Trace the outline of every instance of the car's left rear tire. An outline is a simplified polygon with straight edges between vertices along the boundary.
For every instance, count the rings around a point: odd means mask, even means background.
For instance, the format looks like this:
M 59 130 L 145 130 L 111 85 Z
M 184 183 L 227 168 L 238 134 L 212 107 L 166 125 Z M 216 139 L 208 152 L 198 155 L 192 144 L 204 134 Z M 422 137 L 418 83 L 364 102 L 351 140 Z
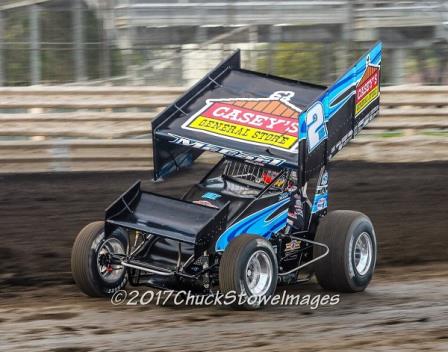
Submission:
M 276 255 L 270 243 L 262 237 L 254 235 L 243 234 L 232 240 L 224 252 L 220 262 L 219 273 L 219 284 L 221 292 L 224 295 L 232 293 L 237 298 L 233 305 L 235 307 L 250 309 L 257 309 L 263 305 L 263 297 L 269 298 L 275 291 L 277 285 L 278 269 L 278 265 Z
M 357 292 L 365 290 L 372 278 L 375 268 L 377 253 L 377 244 L 373 226 L 369 218 L 365 215 L 359 212 L 346 210 L 337 210 L 330 213 L 321 219 L 317 228 L 315 241 L 328 245 L 329 251 L 328 255 L 315 263 L 315 272 L 318 282 L 324 289 L 342 292 Z M 324 250 L 322 247 L 314 246 L 314 255 L 315 258 L 323 254 Z

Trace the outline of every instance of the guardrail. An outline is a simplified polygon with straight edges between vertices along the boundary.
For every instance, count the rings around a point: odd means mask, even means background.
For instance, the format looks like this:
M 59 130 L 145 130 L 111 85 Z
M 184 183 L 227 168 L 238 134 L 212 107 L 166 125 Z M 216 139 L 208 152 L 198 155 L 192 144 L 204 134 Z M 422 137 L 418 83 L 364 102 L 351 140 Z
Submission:
M 174 2 L 122 1 L 114 8 L 115 24 L 117 28 L 140 26 L 153 26 L 164 25 L 181 26 L 212 25 L 219 26 L 225 23 L 235 25 L 257 25 L 278 24 L 279 17 L 285 23 L 300 23 L 304 25 L 340 24 L 348 22 L 347 1 L 329 0 L 318 1 L 300 0 L 280 0 L 275 2 L 251 1 L 224 1 L 214 2 L 206 1 Z
M 310 1 L 306 0 L 279 0 L 275 2 L 269 1 L 239 1 L 217 0 L 204 2 L 196 0 L 180 1 L 126 0 L 118 0 L 113 10 L 115 18 L 115 26 L 119 28 L 135 26 L 152 26 L 161 25 L 186 26 L 191 25 L 196 26 L 199 22 L 203 25 L 221 25 L 225 23 L 235 25 L 255 24 L 260 25 L 277 24 L 280 17 L 283 23 L 299 23 L 303 25 L 346 24 L 354 19 L 350 18 L 354 15 L 355 24 L 360 25 L 359 21 L 365 24 L 380 24 L 394 27 L 398 25 L 407 26 L 423 26 L 422 22 L 429 26 L 439 25 L 441 21 L 441 13 L 445 11 L 444 4 L 440 0 L 418 1 L 414 0 L 400 1 L 331 0 Z
M 185 90 L 180 87 L 30 87 L 26 88 L 0 88 L 0 172 L 97 170 L 150 169 L 152 165 L 150 119 Z M 391 159 L 401 161 L 418 161 L 448 159 L 447 147 L 448 111 L 448 87 L 414 87 L 387 87 L 382 90 L 381 105 L 381 117 L 371 123 L 365 131 L 353 142 L 354 146 L 341 153 L 339 158 L 362 159 L 378 161 Z

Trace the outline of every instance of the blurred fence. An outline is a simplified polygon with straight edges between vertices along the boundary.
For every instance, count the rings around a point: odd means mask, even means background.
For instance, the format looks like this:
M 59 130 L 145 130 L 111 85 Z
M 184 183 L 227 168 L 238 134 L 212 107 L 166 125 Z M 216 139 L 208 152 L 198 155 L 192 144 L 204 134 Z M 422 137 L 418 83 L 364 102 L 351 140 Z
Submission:
M 9 86 L 38 84 L 123 85 L 190 85 L 232 50 L 238 47 L 242 49 L 244 65 L 248 68 L 318 83 L 329 83 L 348 66 L 359 53 L 377 40 L 384 40 L 384 61 L 382 77 L 385 84 L 419 83 L 432 84 L 448 84 L 448 2 L 444 0 L 413 1 L 409 0 L 321 0 L 317 1 L 301 0 L 258 1 L 240 0 L 25 0 L 17 1 L 3 0 L 0 4 L 0 84 Z
M 151 134 L 150 121 L 162 108 L 174 100 L 185 89 L 180 87 L 26 87 L 0 88 L 0 172 L 150 169 L 152 165 Z M 447 86 L 430 87 L 414 86 L 383 88 L 381 100 L 381 117 L 372 122 L 368 127 L 338 158 L 378 161 L 413 161 L 446 160 L 448 156 L 448 121 L 445 117 L 448 113 Z

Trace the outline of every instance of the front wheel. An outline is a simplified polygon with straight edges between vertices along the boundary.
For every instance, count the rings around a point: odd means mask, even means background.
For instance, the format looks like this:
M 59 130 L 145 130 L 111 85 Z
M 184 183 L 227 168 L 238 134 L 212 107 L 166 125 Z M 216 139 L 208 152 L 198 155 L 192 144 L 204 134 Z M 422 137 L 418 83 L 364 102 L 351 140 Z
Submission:
M 270 243 L 263 238 L 259 236 L 244 234 L 233 239 L 224 252 L 220 262 L 219 273 L 220 291 L 224 294 L 233 293 L 237 299 L 233 305 L 239 307 L 249 309 L 258 309 L 263 303 L 263 297 L 269 298 L 275 291 L 277 283 L 278 269 L 277 259 L 274 251 Z
M 372 278 L 375 267 L 377 254 L 377 246 L 375 234 L 373 226 L 369 218 L 365 215 L 359 212 L 344 210 L 332 211 L 320 221 L 316 231 L 315 241 L 326 244 L 329 248 L 329 254 L 322 259 L 316 262 L 315 269 L 315 274 L 320 285 L 325 289 L 343 292 L 357 292 L 365 290 Z M 323 254 L 323 249 L 315 246 L 314 251 L 314 258 Z
M 123 288 L 126 284 L 128 279 L 126 268 L 111 261 L 111 256 L 115 254 L 120 255 L 125 255 L 128 242 L 127 235 L 121 231 L 117 230 L 105 239 L 104 230 L 104 222 L 98 221 L 89 224 L 81 230 L 76 239 L 72 249 L 71 262 L 72 275 L 77 286 L 87 295 L 93 297 L 106 297 Z

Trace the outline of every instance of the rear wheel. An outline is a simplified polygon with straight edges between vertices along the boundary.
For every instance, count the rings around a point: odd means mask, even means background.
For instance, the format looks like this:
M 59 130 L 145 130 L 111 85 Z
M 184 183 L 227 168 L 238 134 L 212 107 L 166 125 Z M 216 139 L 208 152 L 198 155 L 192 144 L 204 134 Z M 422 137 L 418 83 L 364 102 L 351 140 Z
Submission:
M 86 294 L 93 297 L 111 296 L 115 292 L 123 288 L 127 282 L 127 273 L 124 267 L 111 261 L 111 255 L 116 254 L 125 255 L 128 242 L 127 236 L 124 232 L 117 230 L 105 239 L 104 230 L 104 222 L 98 221 L 89 224 L 81 230 L 76 239 L 72 249 L 71 262 L 72 275 L 79 288 Z
M 220 290 L 223 294 L 232 293 L 237 296 L 237 300 L 234 305 L 235 306 L 251 309 L 255 309 L 260 307 L 262 297 L 270 297 L 275 291 L 277 283 L 278 267 L 276 255 L 270 243 L 261 237 L 257 236 L 244 234 L 239 236 L 230 242 L 223 255 L 220 262 L 219 273 Z M 243 297 L 241 301 L 238 298 Z
M 359 212 L 343 210 L 339 210 L 330 213 L 321 220 L 317 228 L 315 240 L 325 244 L 329 247 L 329 254 L 315 263 L 315 274 L 320 285 L 325 289 L 343 292 L 356 292 L 363 291 L 368 285 L 372 278 L 376 262 L 376 238 L 372 223 L 367 216 Z M 314 250 L 314 258 L 323 254 L 323 249 L 316 246 Z

